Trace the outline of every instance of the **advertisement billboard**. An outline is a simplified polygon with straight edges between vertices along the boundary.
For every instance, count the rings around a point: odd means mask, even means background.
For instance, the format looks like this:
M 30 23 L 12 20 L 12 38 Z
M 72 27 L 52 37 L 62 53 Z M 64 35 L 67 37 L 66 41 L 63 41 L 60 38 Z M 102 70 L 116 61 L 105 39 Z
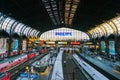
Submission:
M 13 45 L 13 51 L 17 51 L 18 49 L 18 40 L 15 39 Z
M 7 46 L 6 43 L 7 42 L 6 39 L 2 38 L 0 40 L 0 53 L 5 53 L 6 51 Z
M 109 41 L 109 54 L 114 55 L 115 55 L 115 42 L 113 41 Z
M 101 50 L 104 54 L 106 51 L 106 46 L 105 41 L 101 41 L 100 45 L 101 44 L 100 48 L 101 46 Z
M 26 40 L 23 40 L 22 49 L 22 50 L 26 51 L 27 45 L 27 44 Z
M 80 42 L 70 42 L 71 45 L 80 45 Z
M 56 32 L 55 35 L 58 36 L 72 36 L 72 32 Z

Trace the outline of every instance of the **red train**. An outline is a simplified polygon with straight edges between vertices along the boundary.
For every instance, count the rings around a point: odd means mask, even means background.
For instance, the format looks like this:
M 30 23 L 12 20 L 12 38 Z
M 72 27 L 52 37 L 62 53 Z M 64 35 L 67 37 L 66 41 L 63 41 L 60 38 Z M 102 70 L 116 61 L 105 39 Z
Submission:
M 49 49 L 45 48 L 41 50 L 40 49 L 40 53 L 42 53 L 42 54 L 47 52 L 48 50 Z
M 17 51 L 12 51 L 11 53 L 10 51 L 9 57 L 13 56 L 18 55 L 19 52 Z M 8 52 L 4 53 L 0 53 L 0 58 L 7 57 L 8 57 Z
M 25 55 L 19 58 L 9 62 L 6 62 L 2 64 L 0 64 L 0 72 L 4 72 L 11 68 L 12 67 L 26 61 L 36 56 L 36 53 L 30 53 L 32 54 Z M 0 78 L 0 80 L 1 80 L 1 79 Z
M 6 73 L 8 72 L 4 73 L 3 72 L 1 73 L 0 71 L 0 80 L 10 80 L 10 73 Z

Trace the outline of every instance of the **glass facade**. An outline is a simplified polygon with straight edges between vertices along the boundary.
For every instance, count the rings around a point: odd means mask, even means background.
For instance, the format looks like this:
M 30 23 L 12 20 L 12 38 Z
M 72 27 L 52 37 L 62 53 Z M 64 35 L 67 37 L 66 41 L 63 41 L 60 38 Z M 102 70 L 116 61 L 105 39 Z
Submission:
M 1 12 L 0 15 L 0 30 L 4 30 L 8 33 L 10 33 L 10 31 L 13 33 L 17 33 L 18 35 L 22 35 L 20 34 L 33 37 L 36 37 L 36 35 L 34 35 L 34 32 L 37 32 L 35 33 L 40 32 L 36 30 L 31 28 L 32 27 L 29 27 L 25 25 L 24 24 L 17 21 L 11 18 L 6 16 L 7 15 L 3 15 Z M 33 32 L 28 34 L 29 30 L 30 30 L 32 31 Z
M 103 23 L 88 31 L 88 34 L 89 32 L 92 37 L 93 38 L 105 36 L 106 37 L 110 36 L 111 34 L 116 35 L 120 35 L 120 16 L 117 17 Z

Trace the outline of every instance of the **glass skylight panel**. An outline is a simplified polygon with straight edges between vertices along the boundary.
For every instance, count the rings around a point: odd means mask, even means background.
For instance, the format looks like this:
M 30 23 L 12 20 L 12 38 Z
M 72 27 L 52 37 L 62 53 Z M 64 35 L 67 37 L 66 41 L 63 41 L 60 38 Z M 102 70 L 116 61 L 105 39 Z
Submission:
M 18 33 L 16 32 L 18 32 L 20 27 L 22 24 L 20 22 L 15 28 L 14 32 Z
M 118 34 L 120 34 L 120 22 L 116 19 L 115 19 L 110 20 L 114 23 L 118 31 Z
M 45 8 L 48 9 L 50 8 L 50 5 L 46 5 Z
M 72 22 L 73 21 L 68 19 L 73 19 L 75 12 L 77 8 L 78 4 L 80 1 L 81 0 L 66 0 L 65 8 L 65 20 L 67 18 L 69 22 L 70 25 Z M 67 16 L 66 14 L 67 12 L 68 14 Z M 65 23 L 67 23 L 66 21 Z M 70 8 L 71 8 L 71 9 L 70 10 Z M 72 15 L 71 16 L 71 14 L 72 14 Z
M 70 18 L 73 18 L 74 16 L 74 14 L 70 14 Z
M 51 10 L 52 9 L 47 9 L 48 13 L 52 13 Z
M 33 33 L 30 35 L 34 36 L 36 35 L 34 35 L 35 31 L 34 29 L 31 33 Z
M 27 27 L 23 33 L 24 33 L 25 36 L 26 34 L 29 30 L 31 28 Z
M 69 19 L 69 24 L 73 23 L 72 22 L 72 19 Z
M 113 33 L 111 29 L 109 28 L 111 27 L 106 26 L 108 25 L 102 24 L 100 25 L 104 27 L 108 37 L 110 35 Z
M 72 0 L 66 0 L 66 4 L 68 4 L 72 3 Z
M 4 29 L 6 28 L 8 23 L 11 19 L 9 17 L 5 19 L 2 25 L 2 29 L 6 30 Z
M 41 0 L 45 3 L 49 1 L 47 0 Z
M 72 5 L 73 10 L 74 9 L 77 9 L 77 5 Z
M 0 24 L 1 22 L 4 18 L 4 16 L 2 15 L 0 15 Z
M 20 34 L 24 34 L 24 32 L 26 28 L 26 26 L 24 25 L 21 30 L 20 33 Z
M 53 12 L 54 10 L 56 13 L 57 8 L 53 8 Z
M 33 30 L 32 35 L 33 36 L 35 36 L 36 30 Z
M 17 32 L 18 33 L 20 34 L 22 30 L 22 29 L 24 26 L 25 25 L 21 24 Z
M 11 28 L 11 27 L 15 21 L 16 20 L 11 19 L 11 20 L 8 25 L 7 24 L 6 30 L 10 30 Z
M 33 29 L 31 27 L 28 32 L 25 34 L 28 36 L 32 36 L 30 35 Z
M 108 21 L 107 23 L 116 31 L 116 26 L 115 25 L 112 21 Z
M 56 3 L 54 3 L 53 5 L 52 3 L 52 8 L 57 8 Z
M 98 27 L 96 27 L 97 30 L 99 35 L 100 35 L 101 38 L 104 34 L 104 30 L 103 32 L 102 29 Z
M 117 28 L 118 32 L 119 35 L 120 33 L 120 21 L 115 18 L 116 19 L 112 19 L 113 22 Z
M 37 36 L 35 35 L 36 31 L 35 28 L 32 34 L 32 36 Z
M 120 17 L 115 18 L 120 22 Z

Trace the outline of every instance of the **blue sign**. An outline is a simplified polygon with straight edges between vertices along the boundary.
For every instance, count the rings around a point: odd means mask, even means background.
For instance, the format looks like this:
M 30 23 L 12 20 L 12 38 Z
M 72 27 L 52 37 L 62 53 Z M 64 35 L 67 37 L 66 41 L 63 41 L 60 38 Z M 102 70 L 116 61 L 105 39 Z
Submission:
M 22 73 L 21 72 L 20 77 L 25 78 L 29 77 L 28 76 L 28 73 Z
M 28 73 L 22 73 L 21 72 L 20 77 L 24 78 L 28 78 Z M 36 74 L 30 74 L 30 78 L 38 78 L 38 75 Z
M 18 40 L 14 40 L 13 50 L 18 50 Z
M 30 78 L 38 78 L 38 75 L 36 74 L 32 74 L 31 73 Z
M 70 32 L 56 32 L 55 35 L 58 36 L 72 36 L 72 33 Z
M 115 42 L 113 41 L 109 41 L 109 54 L 114 55 L 115 55 Z

